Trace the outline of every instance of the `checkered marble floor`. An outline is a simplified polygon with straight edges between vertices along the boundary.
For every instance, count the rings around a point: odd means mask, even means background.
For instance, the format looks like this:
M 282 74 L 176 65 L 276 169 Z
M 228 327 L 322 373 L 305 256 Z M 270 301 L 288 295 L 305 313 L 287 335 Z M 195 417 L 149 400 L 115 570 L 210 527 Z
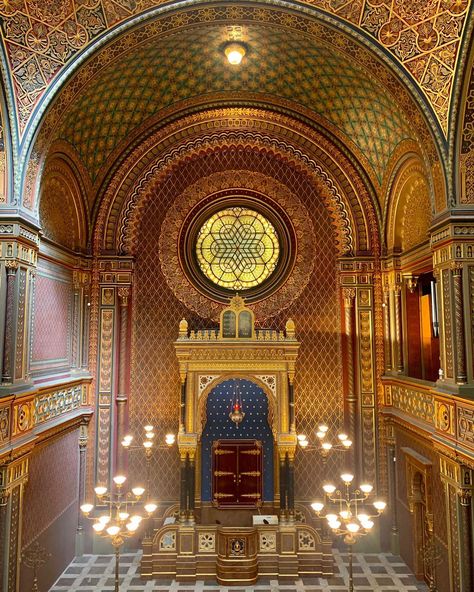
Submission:
M 348 556 L 334 549 L 335 565 L 335 574 L 331 579 L 315 578 L 299 579 L 292 583 L 279 584 L 277 580 L 260 579 L 253 587 L 221 587 L 214 581 L 199 581 L 193 584 L 164 580 L 142 581 L 139 576 L 140 553 L 132 554 L 124 554 L 121 558 L 121 592 L 211 592 L 215 591 L 228 592 L 312 592 L 341 592 L 347 590 L 348 582 Z M 393 592 L 428 591 L 427 587 L 416 579 L 400 557 L 387 554 L 355 554 L 353 563 L 354 585 L 357 592 Z M 114 590 L 114 557 L 110 555 L 85 555 L 74 560 L 51 588 L 50 592 L 105 592 Z

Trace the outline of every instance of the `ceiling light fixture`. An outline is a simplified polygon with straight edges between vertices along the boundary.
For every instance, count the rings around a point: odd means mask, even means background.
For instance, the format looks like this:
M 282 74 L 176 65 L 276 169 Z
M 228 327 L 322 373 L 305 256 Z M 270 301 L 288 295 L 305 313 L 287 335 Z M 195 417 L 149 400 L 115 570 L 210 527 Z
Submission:
M 246 53 L 246 49 L 243 44 L 236 42 L 231 42 L 225 46 L 224 51 L 228 61 L 232 65 L 239 65 Z

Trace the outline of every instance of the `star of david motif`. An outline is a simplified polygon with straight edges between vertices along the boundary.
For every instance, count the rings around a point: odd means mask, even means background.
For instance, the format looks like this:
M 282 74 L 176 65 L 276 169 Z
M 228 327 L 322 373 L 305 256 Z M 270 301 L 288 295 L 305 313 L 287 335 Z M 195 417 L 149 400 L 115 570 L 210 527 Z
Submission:
M 274 229 L 266 219 L 256 212 L 239 208 L 232 208 L 217 213 L 209 220 L 203 228 L 198 243 L 198 257 L 202 270 L 213 282 L 235 290 L 240 290 L 259 284 L 267 278 L 274 270 L 278 259 L 279 249 L 278 239 Z

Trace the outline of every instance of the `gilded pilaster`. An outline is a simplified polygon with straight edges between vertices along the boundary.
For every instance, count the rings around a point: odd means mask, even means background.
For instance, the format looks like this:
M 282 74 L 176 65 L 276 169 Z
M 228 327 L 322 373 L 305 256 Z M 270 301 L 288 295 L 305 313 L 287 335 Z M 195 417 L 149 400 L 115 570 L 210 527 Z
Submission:
M 394 321 L 395 331 L 396 353 L 396 370 L 399 374 L 404 372 L 403 337 L 402 310 L 402 284 L 396 284 L 393 289 L 394 301 Z
M 386 372 L 392 372 L 392 354 L 391 339 L 390 316 L 390 293 L 388 289 L 384 289 L 383 294 L 383 315 L 384 337 L 384 345 L 385 367 Z
M 2 382 L 8 384 L 13 381 L 14 371 L 14 338 L 16 322 L 15 317 L 15 292 L 16 274 L 19 266 L 17 261 L 5 261 L 6 275 L 6 295 L 5 320 L 3 350 L 3 361 Z
M 20 592 L 19 583 L 19 574 L 23 501 L 24 488 L 28 479 L 29 457 L 23 457 L 0 467 L 0 526 L 0 546 L 2 552 L 0 556 L 0 591 L 5 592 Z

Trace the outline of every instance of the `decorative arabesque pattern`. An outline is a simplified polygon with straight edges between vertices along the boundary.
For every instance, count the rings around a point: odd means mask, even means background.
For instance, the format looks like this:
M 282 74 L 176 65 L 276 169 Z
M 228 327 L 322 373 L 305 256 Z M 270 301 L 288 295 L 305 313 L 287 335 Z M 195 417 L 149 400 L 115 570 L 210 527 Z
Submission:
M 196 244 L 196 252 L 198 263 L 204 275 L 215 284 L 237 292 L 259 285 L 271 276 L 278 262 L 280 250 L 279 239 L 274 227 L 265 217 L 255 211 L 240 207 L 235 207 L 219 211 L 206 221 L 199 231 Z
M 290 186 L 307 207 L 314 229 L 314 258 L 316 262 L 308 284 L 288 308 L 288 303 L 280 303 L 281 313 L 266 320 L 265 325 L 282 331 L 289 316 L 295 321 L 301 346 L 295 379 L 296 420 L 298 430 L 309 434 L 317 422 L 324 421 L 335 431 L 342 426 L 342 369 L 339 334 L 340 324 L 339 288 L 337 278 L 337 255 L 334 232 L 328 212 L 308 179 L 267 155 L 228 150 L 223 155 L 211 155 L 185 163 L 176 174 L 168 176 L 143 211 L 136 257 L 130 409 L 131 433 L 139 434 L 147 422 L 163 427 L 157 438 L 161 439 L 167 431 L 176 432 L 179 414 L 180 380 L 173 342 L 177 337 L 179 322 L 184 316 L 193 330 L 212 327 L 214 322 L 199 316 L 179 301 L 180 293 L 173 295 L 163 275 L 159 259 L 156 254 L 164 216 L 174 199 L 196 180 L 217 170 L 237 167 L 252 170 L 263 170 L 277 180 Z M 152 465 L 153 492 L 160 500 L 179 499 L 179 465 L 177 451 L 172 449 L 155 452 Z M 310 453 L 296 455 L 296 496 L 301 499 L 313 499 L 323 470 L 321 460 Z M 146 474 L 142 455 L 133 462 L 133 471 L 138 475 Z M 340 465 L 334 454 L 334 461 L 328 462 L 328 469 L 333 470 Z M 183 276 L 181 291 L 187 291 L 189 285 Z
M 49 85 L 78 52 L 84 50 L 95 38 L 118 24 L 159 4 L 154 0 L 135 2 L 128 0 L 59 0 L 53 1 L 33 0 L 24 1 L 14 0 L 0 2 L 0 14 L 2 18 L 2 35 L 14 83 L 20 128 L 24 128 L 35 106 Z M 468 0 L 361 0 L 356 2 L 317 0 L 307 2 L 353 25 L 374 38 L 384 47 L 410 72 L 433 107 L 445 130 L 451 90 L 469 4 Z M 229 10 L 229 18 L 238 21 L 245 17 L 245 7 L 233 6 Z M 186 15 L 174 14 L 173 26 L 182 26 L 191 21 Z M 296 16 L 281 14 L 281 21 L 290 27 L 295 25 Z M 207 21 L 215 21 L 219 17 L 217 9 L 207 8 Z

